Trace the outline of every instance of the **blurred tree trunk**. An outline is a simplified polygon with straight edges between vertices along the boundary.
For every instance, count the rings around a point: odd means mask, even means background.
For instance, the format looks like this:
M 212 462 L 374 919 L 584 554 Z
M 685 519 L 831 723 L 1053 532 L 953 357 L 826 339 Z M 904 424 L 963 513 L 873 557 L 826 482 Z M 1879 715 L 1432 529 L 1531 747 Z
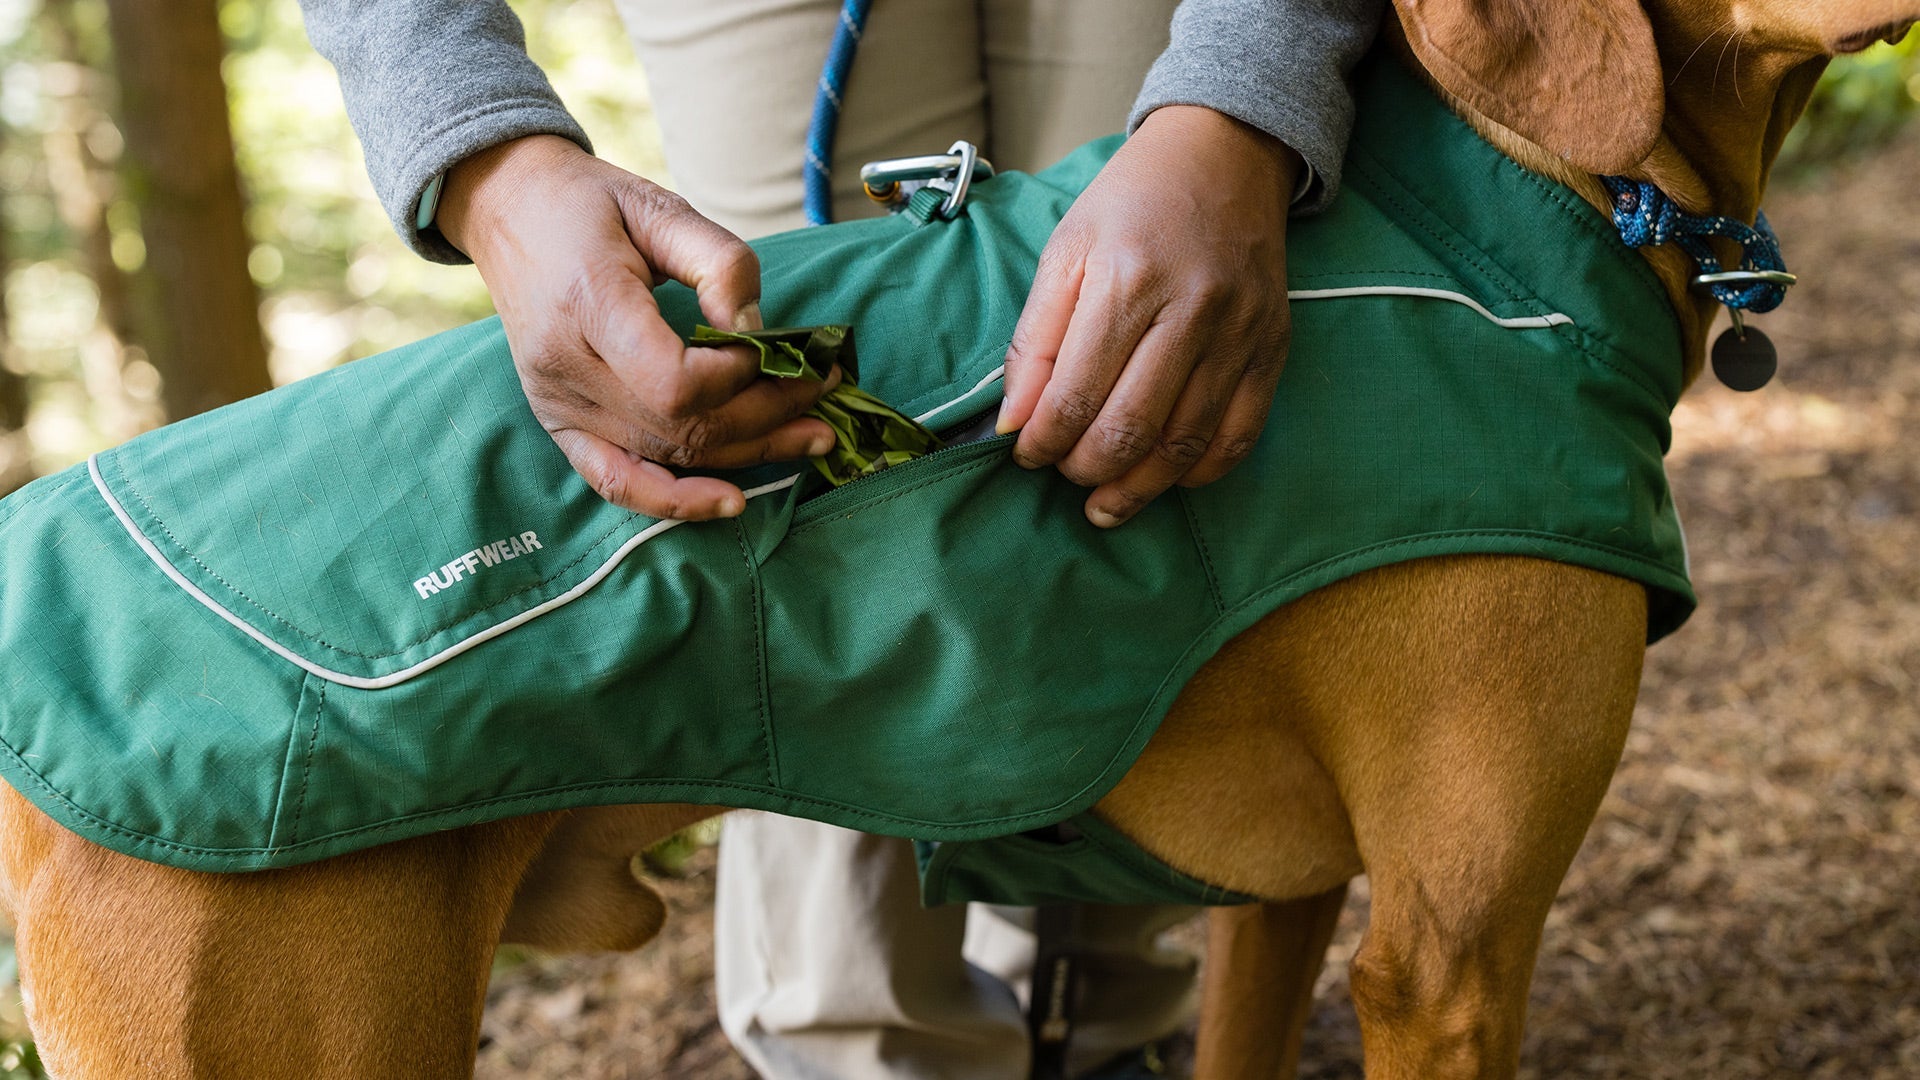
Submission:
M 249 249 L 221 66 L 224 49 L 215 0 L 107 0 L 126 147 L 122 166 L 128 194 L 138 207 L 147 260 L 138 280 L 138 337 L 162 379 L 161 397 L 169 416 L 176 420 L 270 388 L 256 290 L 247 268 Z
M 50 106 L 48 121 L 41 133 L 43 155 L 57 213 L 74 238 L 72 245 L 98 294 L 98 314 L 94 327 L 77 343 L 83 383 L 99 432 L 111 442 L 121 442 L 163 421 L 150 404 L 144 405 L 130 397 L 124 378 L 129 345 L 134 339 L 133 302 L 128 279 L 115 260 L 108 211 L 117 187 L 113 161 L 95 152 L 100 127 L 112 127 L 107 112 L 113 93 L 110 79 L 97 68 L 98 42 L 84 41 L 70 0 L 44 0 L 42 30 L 47 42 L 48 62 L 43 66 L 42 80 Z
M 10 266 L 7 232 L 4 221 L 0 221 L 0 496 L 10 493 L 32 478 L 31 454 L 25 431 L 27 401 L 24 380 L 7 366 L 12 351 L 5 291 L 5 284 Z M 0 139 L 5 137 L 5 129 L 0 127 Z

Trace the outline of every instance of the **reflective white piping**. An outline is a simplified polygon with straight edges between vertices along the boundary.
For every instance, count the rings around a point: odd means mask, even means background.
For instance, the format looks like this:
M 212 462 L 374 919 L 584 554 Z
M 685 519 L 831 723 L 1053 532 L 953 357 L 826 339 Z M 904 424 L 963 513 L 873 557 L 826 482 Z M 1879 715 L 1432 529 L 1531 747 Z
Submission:
M 1447 290 L 1417 287 L 1387 286 L 1364 286 L 1360 287 L 1289 291 L 1289 299 L 1303 301 L 1369 296 L 1408 296 L 1447 300 L 1470 308 L 1489 321 L 1505 329 L 1544 329 L 1559 325 L 1573 325 L 1573 320 L 1566 314 L 1554 313 L 1543 316 L 1504 318 L 1498 316 L 1469 295 Z
M 990 372 L 964 394 L 923 414 L 916 418 L 917 422 L 925 424 L 934 417 L 947 410 L 966 401 L 1004 376 L 1005 369 L 1003 365 Z
M 355 676 L 328 669 L 299 656 L 237 616 L 183 576 L 136 525 L 106 485 L 93 454 L 87 463 L 94 487 L 135 542 L 167 576 L 195 600 L 281 658 L 324 680 L 357 689 L 375 690 L 388 688 L 409 680 L 477 646 L 579 598 L 605 579 L 630 553 L 649 540 L 686 522 L 682 520 L 659 520 L 628 539 L 590 575 L 564 593 L 471 636 L 403 670 L 375 678 Z M 1448 300 L 1468 306 L 1493 323 L 1509 329 L 1535 329 L 1573 323 L 1565 314 L 1509 319 L 1500 318 L 1469 296 L 1444 290 L 1408 287 L 1379 286 L 1295 291 L 1288 293 L 1291 300 L 1312 300 L 1384 295 L 1418 296 Z M 967 392 L 916 417 L 922 424 L 978 395 L 1004 377 L 1004 365 L 987 374 Z M 801 473 L 744 491 L 745 498 L 751 499 L 793 487 Z
M 388 688 L 411 679 L 483 643 L 579 598 L 603 580 L 624 558 L 648 540 L 682 524 L 683 520 L 661 520 L 632 536 L 590 575 L 560 595 L 473 635 L 405 669 L 376 678 L 349 675 L 320 666 L 291 651 L 221 605 L 179 572 L 134 522 L 104 482 L 94 454 L 87 462 L 93 485 L 132 538 L 155 564 L 176 584 L 205 607 L 277 655 L 321 679 L 358 689 L 374 690 Z M 987 375 L 967 393 L 920 416 L 921 423 L 977 394 L 1003 376 L 1003 367 Z M 745 498 L 751 499 L 792 487 L 802 474 L 797 474 L 744 491 Z

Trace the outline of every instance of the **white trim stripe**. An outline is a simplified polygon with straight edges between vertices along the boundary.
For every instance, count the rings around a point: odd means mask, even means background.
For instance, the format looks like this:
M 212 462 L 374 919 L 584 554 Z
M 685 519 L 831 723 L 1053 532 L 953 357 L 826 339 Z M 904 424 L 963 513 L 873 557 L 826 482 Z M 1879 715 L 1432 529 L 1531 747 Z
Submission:
M 934 408 L 917 417 L 916 421 L 924 425 L 934 417 L 952 408 L 965 402 L 1004 377 L 1005 369 L 1004 364 L 990 372 L 961 396 Z
M 1356 287 L 1289 291 L 1290 300 L 1305 301 L 1372 296 L 1405 296 L 1447 300 L 1470 308 L 1489 321 L 1506 329 L 1545 329 L 1560 325 L 1573 325 L 1573 319 L 1562 312 L 1540 316 L 1507 318 L 1499 317 L 1472 297 L 1462 293 L 1439 289 L 1407 286 L 1364 286 Z
M 649 540 L 686 522 L 679 520 L 658 520 L 628 539 L 591 574 L 565 592 L 504 621 L 472 635 L 407 668 L 381 677 L 362 677 L 334 671 L 300 656 L 239 617 L 182 575 L 139 528 L 106 485 L 95 454 L 88 459 L 88 470 L 95 489 L 141 550 L 189 596 L 276 655 L 320 679 L 357 689 L 382 690 L 410 680 L 465 652 L 583 596 L 607 577 L 625 558 Z M 1468 295 L 1442 290 L 1410 287 L 1378 286 L 1292 291 L 1289 299 L 1300 301 L 1386 295 L 1437 298 L 1463 304 L 1499 326 L 1509 329 L 1537 329 L 1573 323 L 1565 314 L 1509 319 L 1500 318 Z M 988 373 L 965 393 L 916 417 L 923 424 L 984 392 L 1005 376 L 1004 365 Z M 744 491 L 748 500 L 791 488 L 802 474 L 798 474 Z
M 138 528 L 104 483 L 94 454 L 87 463 L 95 487 L 137 544 L 171 579 L 197 601 L 277 655 L 316 676 L 335 683 L 359 689 L 377 690 L 387 688 L 408 680 L 460 654 L 578 598 L 603 580 L 626 555 L 653 537 L 686 522 L 679 520 L 659 520 L 631 538 L 592 574 L 566 592 L 498 624 L 477 633 L 406 669 L 376 678 L 361 677 L 336 672 L 306 660 L 239 618 L 184 577 Z M 753 490 L 758 494 L 792 484 L 795 478 Z

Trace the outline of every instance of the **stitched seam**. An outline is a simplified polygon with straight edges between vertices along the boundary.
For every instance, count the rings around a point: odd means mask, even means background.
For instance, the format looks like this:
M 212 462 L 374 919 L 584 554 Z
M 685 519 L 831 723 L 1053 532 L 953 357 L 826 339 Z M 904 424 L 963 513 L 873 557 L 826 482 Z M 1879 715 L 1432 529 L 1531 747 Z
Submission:
M 281 825 L 286 816 L 284 811 L 287 788 L 287 776 L 298 750 L 304 707 L 313 682 L 313 676 L 303 672 L 293 715 L 289 725 L 287 745 L 272 801 L 273 817 L 269 834 L 270 846 L 281 839 Z
M 41 490 L 26 497 L 8 497 L 5 504 L 0 504 L 0 524 L 10 520 L 26 507 L 67 489 L 84 477 L 84 471 L 63 480 L 44 486 Z
M 1447 283 L 1458 287 L 1461 283 L 1451 276 L 1432 272 L 1391 269 L 1389 270 L 1374 270 L 1311 272 L 1291 276 L 1291 280 L 1296 282 L 1341 277 L 1361 277 L 1377 280 L 1383 276 L 1413 277 L 1424 278 Z
M 756 706 L 759 717 L 769 787 L 779 787 L 774 735 L 770 713 L 770 689 L 766 658 L 764 620 L 762 608 L 760 575 L 747 539 L 744 526 L 736 518 L 734 526 L 748 576 L 756 684 Z
M 1372 188 L 1374 194 L 1402 212 L 1412 225 L 1496 282 L 1505 282 L 1511 279 L 1510 273 L 1490 262 L 1484 263 L 1466 253 L 1422 219 L 1408 203 L 1381 187 L 1378 178 L 1369 175 L 1366 167 L 1352 173 L 1354 180 Z M 1671 407 L 1666 396 L 1646 376 L 1599 353 L 1592 348 L 1585 331 L 1558 325 L 1550 328 L 1592 361 L 1626 379 L 1651 396 L 1652 400 L 1670 411 Z M 1545 306 L 1537 297 L 1511 296 L 1512 300 Z M 1415 196 L 1408 195 L 1411 201 L 1429 214 L 1435 213 Z M 1383 166 L 1382 171 L 1397 184 L 1399 179 Z M 1372 156 L 1361 151 L 1356 153 L 1356 161 L 1364 154 L 1372 164 Z
M 1195 545 L 1208 585 L 1209 594 L 1217 614 L 1223 613 L 1226 609 L 1221 589 L 1207 542 L 1186 490 L 1177 487 L 1174 494 L 1182 509 L 1191 539 Z
M 1672 400 L 1645 376 L 1631 368 L 1620 364 L 1593 348 L 1591 338 L 1582 330 L 1562 324 L 1551 329 L 1592 361 L 1624 378 L 1648 395 L 1653 403 L 1660 408 L 1663 414 L 1670 415 L 1677 401 Z
M 1623 559 L 1667 576 L 1673 573 L 1672 568 L 1661 562 L 1621 548 L 1551 532 L 1519 530 L 1467 529 L 1421 534 L 1378 543 L 1323 560 L 1297 571 L 1278 582 L 1257 591 L 1231 608 L 1226 614 L 1239 612 L 1272 594 L 1319 570 L 1336 567 L 1345 562 L 1356 561 L 1380 552 L 1437 541 L 1471 538 L 1492 538 L 1522 540 L 1535 540 L 1574 547 Z
M 1389 164 L 1367 151 L 1358 150 L 1354 157 L 1367 159 L 1353 177 L 1372 189 L 1375 194 L 1408 214 L 1415 226 L 1489 276 L 1511 282 L 1512 275 L 1489 258 L 1483 263 L 1466 254 L 1409 208 L 1409 203 L 1417 205 L 1435 218 L 1445 220 L 1404 183 Z M 1589 358 L 1633 382 L 1670 410 L 1669 398 L 1646 376 L 1599 355 L 1586 343 L 1588 339 L 1605 345 L 1582 328 L 1574 344 Z M 1591 214 L 1573 212 L 1543 179 L 1520 168 L 1517 163 L 1501 155 L 1501 167 L 1511 169 L 1541 188 L 1559 205 L 1568 210 L 1575 224 L 1605 240 L 1605 235 L 1597 232 Z M 1677 318 L 1656 280 L 1649 282 L 1650 272 L 1632 275 L 1643 288 L 1650 289 L 1659 306 L 1671 318 Z M 1382 187 L 1379 177 L 1368 175 L 1373 168 L 1401 189 L 1407 201 Z M 1529 302 L 1544 304 L 1538 297 L 1527 297 Z M 1567 328 L 1553 327 L 1558 332 Z
M 902 497 L 933 485 L 960 478 L 968 474 L 998 464 L 998 458 L 986 457 L 893 491 L 870 501 L 854 503 L 845 507 L 837 508 L 833 515 L 823 517 L 794 528 L 788 533 L 789 537 L 795 537 L 828 524 L 836 523 L 852 512 L 865 510 Z
M 452 816 L 480 809 L 537 801 L 568 793 L 606 789 L 686 789 L 753 792 L 773 795 L 788 803 L 846 811 L 851 817 L 899 827 L 961 828 L 1007 827 L 1011 832 L 1029 824 L 1045 824 L 1064 819 L 1059 810 L 1080 798 L 1104 778 L 1112 763 L 1099 778 L 1050 808 L 1021 815 L 975 820 L 960 826 L 882 813 L 840 802 L 733 782 L 690 779 L 652 780 L 624 779 L 586 782 L 423 811 L 325 835 L 294 844 L 273 847 L 215 848 L 177 843 L 106 821 L 76 804 L 32 769 L 9 743 L 0 742 L 9 763 L 61 805 L 69 809 L 82 826 L 164 849 L 193 855 L 234 856 L 274 854 L 381 831 L 427 819 Z M 1383 550 L 1441 540 L 1480 537 L 1535 539 L 1599 552 L 1659 571 L 1660 578 L 1673 578 L 1673 570 L 1663 564 L 1617 548 L 1556 534 L 1511 530 L 1459 530 L 1397 539 L 1345 554 L 1302 569 L 1234 606 L 1229 616 L 1315 572 Z M 1169 671 L 1178 671 L 1197 646 L 1226 615 L 1201 631 Z M 1164 688 L 1149 701 L 1147 713 L 1157 710 L 1161 700 L 1181 687 Z
M 313 755 L 323 715 L 327 684 L 324 680 L 320 682 L 313 723 L 307 743 L 295 809 L 288 836 L 288 846 L 294 845 L 297 841 L 299 825 L 306 800 Z
M 593 541 L 581 554 L 543 579 L 520 589 L 484 607 L 470 611 L 451 621 L 432 628 L 419 637 L 387 652 L 364 653 L 330 643 L 325 639 L 298 626 L 254 599 L 211 568 L 171 532 L 142 492 L 133 485 L 123 465 L 115 458 L 102 458 L 115 469 L 122 488 L 138 499 L 149 520 L 177 550 L 208 576 L 257 610 L 298 635 L 332 651 L 366 660 L 378 660 L 393 657 L 422 644 L 435 636 L 554 583 L 592 556 L 611 536 L 642 515 L 630 514 Z
M 1662 309 L 1673 315 L 1670 299 L 1642 255 L 1624 247 L 1617 232 L 1611 232 L 1601 221 L 1595 208 L 1562 186 L 1548 182 L 1545 178 L 1522 167 L 1516 162 L 1502 155 L 1504 167 L 1537 187 L 1551 200 L 1568 212 L 1575 224 L 1609 247 L 1618 249 L 1636 281 Z
M 1368 188 L 1372 194 L 1400 212 L 1401 218 L 1396 222 L 1416 228 L 1492 281 L 1507 294 L 1508 299 L 1516 301 L 1533 298 L 1522 296 L 1514 289 L 1513 275 L 1485 260 L 1482 253 L 1470 254 L 1433 226 L 1427 218 L 1435 215 L 1431 208 L 1414 198 L 1389 189 L 1381 180 L 1392 180 L 1396 187 L 1404 188 L 1397 176 L 1381 167 L 1381 176 L 1371 175 L 1368 167 L 1353 171 L 1349 182 Z M 1354 163 L 1376 165 L 1371 155 L 1356 150 Z

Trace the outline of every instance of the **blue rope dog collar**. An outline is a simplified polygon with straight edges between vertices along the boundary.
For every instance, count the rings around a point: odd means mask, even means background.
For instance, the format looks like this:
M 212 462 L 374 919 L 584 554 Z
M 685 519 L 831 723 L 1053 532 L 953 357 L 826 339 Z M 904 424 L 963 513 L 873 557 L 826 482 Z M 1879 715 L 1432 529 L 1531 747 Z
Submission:
M 848 75 L 864 31 L 872 0 L 845 0 L 833 40 L 817 85 L 816 98 L 807 136 L 804 175 L 803 209 L 809 226 L 832 222 L 831 167 L 835 137 Z
M 1727 217 L 1694 215 L 1683 210 L 1653 183 L 1617 177 L 1601 178 L 1613 200 L 1613 222 L 1627 247 L 1640 248 L 1675 243 L 1697 264 L 1701 277 L 1695 283 L 1707 285 L 1717 301 L 1735 311 L 1768 312 L 1779 306 L 1791 281 L 1785 267 L 1778 240 L 1762 212 L 1753 227 Z M 1730 280 L 1709 280 L 1723 275 L 1722 265 L 1703 239 L 1716 236 L 1732 239 L 1742 245 L 1743 257 L 1735 276 L 1726 275 Z
M 1613 202 L 1613 222 L 1626 246 L 1637 249 L 1674 243 L 1697 265 L 1692 285 L 1708 289 L 1716 301 L 1729 309 L 1733 327 L 1716 341 L 1711 354 L 1715 374 L 1731 389 L 1747 391 L 1766 385 L 1777 368 L 1777 352 L 1764 333 L 1746 326 L 1742 312 L 1765 313 L 1778 307 L 1796 278 L 1786 271 L 1778 240 L 1763 212 L 1757 214 L 1754 227 L 1724 216 L 1701 216 L 1684 211 L 1653 183 L 1614 176 L 1601 178 Z M 1725 271 L 1705 239 L 1716 236 L 1732 239 L 1742 246 L 1741 262 L 1736 270 Z

